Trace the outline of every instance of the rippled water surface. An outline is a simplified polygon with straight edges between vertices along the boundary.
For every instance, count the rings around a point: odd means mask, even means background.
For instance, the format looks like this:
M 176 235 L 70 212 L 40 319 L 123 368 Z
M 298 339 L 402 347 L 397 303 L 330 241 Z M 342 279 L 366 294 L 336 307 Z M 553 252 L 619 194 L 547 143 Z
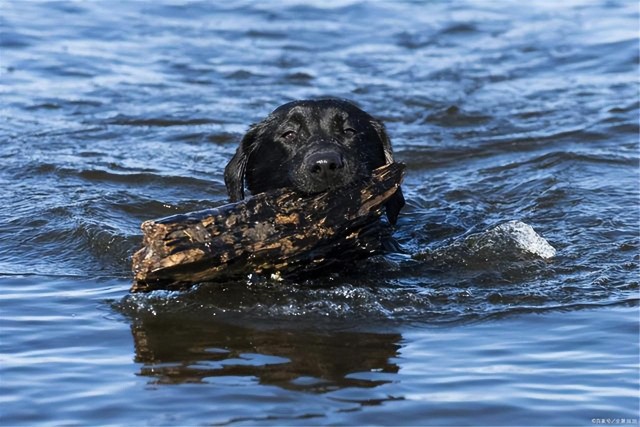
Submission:
M 0 0 L 0 405 L 0 425 L 106 425 L 315 424 L 432 425 L 589 425 L 604 421 L 638 425 L 639 170 L 638 165 L 638 4 L 626 1 L 438 2 L 285 1 L 281 2 L 42 2 Z M 297 283 L 252 281 L 200 286 L 189 292 L 129 295 L 131 254 L 141 245 L 141 221 L 225 203 L 223 169 L 247 127 L 287 100 L 328 96 L 349 98 L 386 123 L 399 160 L 408 166 L 403 188 L 408 202 L 394 234 L 408 253 L 434 251 L 511 219 L 529 224 L 558 250 L 554 260 L 516 258 L 503 248 L 437 265 L 401 254 L 372 258 L 348 272 Z

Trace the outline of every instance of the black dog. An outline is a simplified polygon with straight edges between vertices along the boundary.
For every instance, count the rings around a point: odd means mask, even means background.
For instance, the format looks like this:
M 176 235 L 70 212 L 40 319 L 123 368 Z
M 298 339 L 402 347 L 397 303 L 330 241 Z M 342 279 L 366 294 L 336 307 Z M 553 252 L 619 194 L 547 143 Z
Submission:
M 329 99 L 296 101 L 285 104 L 278 108 L 260 123 L 252 125 L 225 170 L 225 183 L 232 202 L 244 199 L 244 183 L 253 194 L 281 188 L 293 188 L 306 194 L 338 189 L 355 181 L 369 177 L 373 169 L 393 161 L 391 145 L 383 124 L 352 104 L 344 100 Z M 399 213 L 405 202 L 402 193 L 400 188 L 385 205 L 389 223 L 395 224 Z

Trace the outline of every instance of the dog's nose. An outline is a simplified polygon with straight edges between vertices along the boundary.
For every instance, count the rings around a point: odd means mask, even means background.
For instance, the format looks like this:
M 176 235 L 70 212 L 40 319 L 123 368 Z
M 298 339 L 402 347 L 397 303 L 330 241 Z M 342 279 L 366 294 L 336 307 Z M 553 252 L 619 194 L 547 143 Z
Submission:
M 306 162 L 307 168 L 312 176 L 317 179 L 323 181 L 331 181 L 344 167 L 344 163 L 341 155 L 334 151 L 324 151 L 311 154 L 307 157 Z

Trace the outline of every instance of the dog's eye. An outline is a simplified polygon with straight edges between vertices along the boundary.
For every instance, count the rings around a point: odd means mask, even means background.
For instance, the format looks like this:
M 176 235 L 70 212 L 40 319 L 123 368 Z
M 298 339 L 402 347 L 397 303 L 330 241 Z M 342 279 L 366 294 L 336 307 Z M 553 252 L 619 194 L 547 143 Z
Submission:
M 352 136 L 356 134 L 357 133 L 355 129 L 348 127 L 343 129 L 343 133 L 348 136 Z
M 293 140 L 296 136 L 296 132 L 294 131 L 286 131 L 280 136 L 284 139 L 288 141 L 289 141 Z

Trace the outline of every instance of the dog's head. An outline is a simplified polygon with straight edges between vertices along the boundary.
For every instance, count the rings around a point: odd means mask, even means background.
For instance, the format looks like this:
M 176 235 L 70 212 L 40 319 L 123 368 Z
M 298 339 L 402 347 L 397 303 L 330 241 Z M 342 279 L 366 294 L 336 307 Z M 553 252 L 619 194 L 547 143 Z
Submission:
M 373 169 L 393 161 L 391 145 L 383 124 L 352 104 L 344 100 L 329 99 L 290 102 L 276 109 L 263 121 L 251 126 L 225 170 L 225 181 L 231 201 L 243 200 L 245 184 L 253 194 L 280 188 L 293 188 L 305 194 L 310 194 L 336 189 L 370 176 Z M 391 223 L 395 223 L 399 212 L 405 202 L 400 188 L 387 203 L 387 215 Z

